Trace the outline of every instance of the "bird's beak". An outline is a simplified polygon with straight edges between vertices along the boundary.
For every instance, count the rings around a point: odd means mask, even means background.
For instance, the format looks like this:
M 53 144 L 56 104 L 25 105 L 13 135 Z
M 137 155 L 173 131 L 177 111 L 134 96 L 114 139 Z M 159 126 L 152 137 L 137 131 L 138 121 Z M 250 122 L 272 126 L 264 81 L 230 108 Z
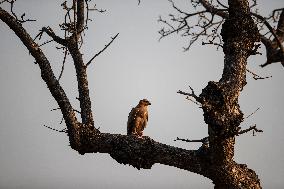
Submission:
M 148 105 L 152 105 L 151 104 L 148 100 Z

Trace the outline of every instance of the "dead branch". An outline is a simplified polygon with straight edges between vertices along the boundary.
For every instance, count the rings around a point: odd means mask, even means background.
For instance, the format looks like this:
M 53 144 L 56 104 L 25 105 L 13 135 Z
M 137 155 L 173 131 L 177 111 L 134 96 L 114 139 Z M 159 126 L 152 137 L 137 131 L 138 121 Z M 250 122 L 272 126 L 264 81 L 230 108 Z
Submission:
M 217 51 L 219 48 L 219 47 L 223 48 L 223 45 L 219 43 L 210 41 L 208 42 L 203 42 L 202 40 L 202 45 L 213 45 L 217 46 Z
M 31 55 L 35 58 L 35 62 L 39 65 L 41 72 L 41 76 L 43 80 L 46 84 L 59 106 L 61 110 L 64 117 L 67 128 L 71 129 L 73 127 L 77 124 L 77 119 L 73 110 L 71 103 L 67 97 L 65 92 L 54 75 L 53 71 L 51 67 L 50 63 L 43 52 L 38 45 L 30 36 L 19 22 L 10 14 L 6 11 L 0 7 L 0 19 L 10 27 L 15 33 L 23 43 L 29 51 Z M 71 138 L 71 143 L 73 142 Z
M 230 8 L 226 5 L 225 5 L 218 0 L 217 1 L 217 3 L 224 8 L 226 9 Z
M 250 132 L 251 131 L 253 131 L 253 136 L 255 136 L 255 133 L 259 132 L 263 132 L 263 130 L 257 129 L 256 124 L 252 126 L 251 126 L 247 129 L 242 130 L 237 133 L 237 135 L 239 135 Z
M 163 23 L 167 28 L 163 27 L 159 32 L 160 36 L 159 40 L 174 33 L 180 34 L 181 37 L 189 37 L 190 39 L 188 45 L 185 47 L 183 47 L 184 51 L 187 51 L 197 40 L 202 38 L 207 41 L 211 44 L 219 44 L 218 47 L 222 46 L 222 40 L 220 34 L 220 29 L 222 24 L 227 16 L 227 8 L 223 9 L 220 9 L 216 7 L 210 6 L 207 2 L 206 4 L 205 10 L 198 10 L 192 13 L 188 13 L 184 11 L 177 7 L 173 1 L 171 0 L 171 4 L 174 9 L 178 14 L 177 15 L 171 14 L 169 16 L 169 20 L 166 20 L 159 16 L 158 22 Z M 190 20 L 194 17 L 198 17 L 198 22 L 193 24 L 193 20 Z M 192 5 L 195 2 L 197 5 L 202 4 L 201 1 L 192 1 Z M 222 16 L 217 19 L 215 18 L 215 14 L 216 15 Z
M 191 89 L 191 93 L 184 92 L 180 90 L 176 93 L 178 93 L 184 95 L 186 95 L 188 97 L 193 97 L 197 102 L 201 103 L 201 99 L 197 96 L 191 86 L 188 87 Z
M 37 21 L 34 19 L 27 19 L 25 18 L 26 14 L 24 13 L 20 16 L 20 20 L 14 11 L 14 2 L 15 4 L 16 0 L 2 0 L 0 3 L 1 4 L 5 2 L 9 3 L 10 5 L 10 11 L 16 20 L 18 22 L 22 24 L 23 23 L 33 21 Z
M 197 142 L 208 143 L 208 137 L 206 137 L 202 139 L 197 140 L 183 139 L 178 137 L 173 141 L 177 141 L 192 142 Z
M 48 40 L 43 43 L 38 46 L 41 47 L 45 45 L 54 41 L 53 38 L 52 40 Z
M 247 71 L 248 72 L 253 75 L 253 79 L 257 80 L 260 79 L 267 79 L 273 77 L 271 76 L 262 77 L 256 74 L 248 69 L 246 69 Z
M 173 8 L 178 14 L 177 15 L 171 14 L 169 16 L 169 20 L 164 19 L 161 17 L 157 20 L 162 23 L 165 27 L 161 28 L 159 32 L 160 36 L 159 40 L 174 33 L 178 34 L 182 37 L 189 37 L 189 42 L 187 46 L 182 48 L 186 51 L 199 39 L 205 39 L 201 41 L 204 46 L 206 44 L 215 45 L 217 48 L 222 47 L 222 39 L 220 35 L 220 28 L 225 19 L 229 18 L 228 11 L 228 6 L 224 4 L 218 0 L 214 1 L 202 0 L 198 0 L 190 1 L 196 10 L 196 12 L 190 13 L 184 11 L 175 5 L 175 3 L 171 0 L 170 1 Z M 266 46 L 267 58 L 267 62 L 259 66 L 264 67 L 272 63 L 280 62 L 284 67 L 284 54 L 282 42 L 284 41 L 284 13 L 283 8 L 273 10 L 271 17 L 266 18 L 258 14 L 257 10 L 251 10 L 251 15 L 255 17 L 255 20 L 259 27 L 259 31 L 263 30 L 265 25 L 269 32 L 265 34 L 261 34 L 261 42 Z M 275 31 L 269 22 L 269 19 L 273 19 L 274 22 L 276 22 L 276 16 L 281 10 L 281 14 L 279 16 L 278 25 Z M 267 34 L 271 34 L 274 38 L 272 41 L 267 37 L 267 41 L 272 44 L 267 45 L 268 43 L 263 40 Z M 198 16 L 198 24 L 190 24 L 194 22 L 188 19 L 194 16 Z M 259 46 L 258 44 L 250 53 L 254 55 L 260 53 L 256 51 Z M 257 5 L 256 0 L 252 0 L 252 4 L 250 6 L 250 10 Z M 206 9 L 204 10 L 197 10 L 200 6 Z M 215 15 L 218 15 L 220 20 L 216 21 Z M 254 77 L 259 79 L 262 77 Z M 222 9 L 218 8 L 221 7 Z
M 119 34 L 118 32 L 114 37 L 112 37 L 110 42 L 106 45 L 105 46 L 105 47 L 96 54 L 90 59 L 86 65 L 87 68 L 90 64 L 91 64 L 94 59 L 107 49 L 111 44 L 117 37 Z
M 65 128 L 61 130 L 56 129 L 48 126 L 46 125 L 42 125 L 45 127 L 54 131 L 60 132 L 67 133 L 67 129 Z
M 65 48 L 63 62 L 62 61 L 62 66 L 60 74 L 58 78 L 58 82 L 60 80 L 63 74 L 65 64 L 68 50 L 69 49 Z
M 188 100 L 194 103 L 199 106 L 202 105 L 196 101 L 192 99 L 188 96 L 187 95 L 186 100 Z
M 255 13 L 251 12 L 251 16 L 252 15 L 263 22 L 272 34 L 274 37 L 274 38 L 277 42 L 279 47 L 284 54 L 284 51 L 282 43 L 278 37 L 274 29 L 273 28 L 267 21 L 264 17 Z
M 50 111 L 55 111 L 60 110 L 59 106 L 58 108 L 51 109 Z
M 56 42 L 63 46 L 66 46 L 67 44 L 67 43 L 66 39 L 63 39 L 55 34 L 53 30 L 49 27 L 43 27 L 41 31 L 42 32 L 44 32 L 49 36 Z
M 257 6 L 257 0 L 252 0 L 253 4 L 252 2 L 252 5 L 250 5 L 250 9 L 256 6 Z
M 257 112 L 260 108 L 258 107 L 254 112 L 245 117 L 246 120 L 248 118 Z

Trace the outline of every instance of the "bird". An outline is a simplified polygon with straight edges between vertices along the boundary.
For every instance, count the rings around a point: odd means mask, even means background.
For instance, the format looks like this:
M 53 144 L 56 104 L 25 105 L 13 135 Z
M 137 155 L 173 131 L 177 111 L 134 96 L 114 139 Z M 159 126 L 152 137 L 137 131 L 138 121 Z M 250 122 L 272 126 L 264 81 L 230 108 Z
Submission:
M 144 99 L 140 100 L 137 106 L 133 108 L 132 109 L 129 114 L 127 124 L 127 135 L 132 135 L 142 138 L 143 135 L 143 131 L 147 125 L 148 119 L 148 108 L 147 110 L 148 105 L 152 105 L 151 104 L 147 99 Z

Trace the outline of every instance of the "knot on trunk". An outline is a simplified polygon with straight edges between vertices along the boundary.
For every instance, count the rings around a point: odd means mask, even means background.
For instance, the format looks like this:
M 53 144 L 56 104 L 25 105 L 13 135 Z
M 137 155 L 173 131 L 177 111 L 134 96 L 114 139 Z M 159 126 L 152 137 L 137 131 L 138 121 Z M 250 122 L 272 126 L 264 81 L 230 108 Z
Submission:
M 217 135 L 227 135 L 231 136 L 235 134 L 238 129 L 238 127 L 243 120 L 243 114 L 240 109 L 237 100 L 231 97 L 229 92 L 224 89 L 221 84 L 216 82 L 210 81 L 206 87 L 202 91 L 200 97 L 202 100 L 202 108 L 204 112 L 204 119 L 206 124 L 210 125 L 211 129 L 213 129 Z

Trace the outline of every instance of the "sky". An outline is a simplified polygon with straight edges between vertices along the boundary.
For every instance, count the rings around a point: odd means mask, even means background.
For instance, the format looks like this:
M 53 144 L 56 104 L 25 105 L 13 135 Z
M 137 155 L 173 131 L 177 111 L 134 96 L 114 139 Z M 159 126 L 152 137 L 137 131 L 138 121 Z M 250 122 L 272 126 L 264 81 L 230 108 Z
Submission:
M 97 7 L 108 10 L 103 14 L 93 13 L 89 16 L 93 19 L 85 36 L 82 51 L 86 62 L 109 42 L 112 36 L 119 32 L 118 37 L 109 48 L 98 57 L 88 68 L 89 85 L 95 124 L 102 132 L 126 134 L 126 125 L 128 114 L 140 99 L 147 98 L 152 104 L 149 108 L 149 122 L 144 134 L 159 142 L 187 149 L 197 149 L 200 144 L 186 143 L 173 141 L 176 137 L 192 139 L 201 139 L 207 135 L 207 127 L 203 119 L 203 111 L 196 105 L 175 92 L 181 90 L 190 92 L 189 85 L 199 94 L 209 81 L 219 81 L 223 67 L 223 52 L 211 46 L 202 46 L 200 41 L 194 44 L 189 51 L 183 52 L 182 47 L 187 45 L 188 39 L 174 35 L 159 41 L 158 31 L 163 25 L 157 22 L 159 15 L 165 17 L 174 11 L 167 0 L 142 0 L 138 7 L 136 0 L 96 0 Z M 70 148 L 67 134 L 52 131 L 42 125 L 46 125 L 58 129 L 63 129 L 65 124 L 60 124 L 62 116 L 59 111 L 49 111 L 58 107 L 40 76 L 39 68 L 15 34 L 2 22 L 0 22 L 0 85 L 1 89 L 0 98 L 1 113 L 0 118 L 0 188 L 7 189 L 50 189 L 57 188 L 68 189 L 79 188 L 83 189 L 94 188 L 125 188 L 165 188 L 191 188 L 202 189 L 213 188 L 212 181 L 199 175 L 173 167 L 156 164 L 149 170 L 138 170 L 130 166 L 119 164 L 107 154 L 86 154 L 82 156 Z M 247 77 L 247 84 L 241 94 L 239 102 L 245 116 L 260 108 L 257 112 L 245 120 L 241 125 L 244 129 L 254 124 L 265 132 L 253 137 L 250 132 L 236 138 L 235 153 L 235 160 L 240 163 L 245 163 L 259 175 L 263 188 L 283 188 L 284 167 L 283 160 L 284 125 L 283 112 L 284 103 L 283 96 L 284 68 L 279 64 L 273 64 L 263 69 L 258 66 L 265 62 L 265 55 L 249 57 L 248 68 L 261 76 L 273 76 L 268 79 L 255 81 L 248 72 Z M 36 18 L 37 22 L 24 23 L 24 26 L 34 37 L 43 26 L 50 26 L 59 33 L 58 24 L 64 20 L 59 1 L 28 0 L 24 1 L 17 0 L 15 7 L 18 14 L 25 12 L 28 18 Z M 70 57 L 68 56 L 63 76 L 60 81 L 73 106 L 79 109 L 79 105 L 76 99 L 78 95 L 75 71 Z M 62 52 L 55 49 L 54 43 L 43 46 L 44 52 L 50 61 L 56 76 L 59 76 L 63 57 Z M 265 17 L 272 9 L 283 7 L 283 0 L 259 1 L 259 10 Z M 176 0 L 185 10 L 190 6 L 190 1 Z

